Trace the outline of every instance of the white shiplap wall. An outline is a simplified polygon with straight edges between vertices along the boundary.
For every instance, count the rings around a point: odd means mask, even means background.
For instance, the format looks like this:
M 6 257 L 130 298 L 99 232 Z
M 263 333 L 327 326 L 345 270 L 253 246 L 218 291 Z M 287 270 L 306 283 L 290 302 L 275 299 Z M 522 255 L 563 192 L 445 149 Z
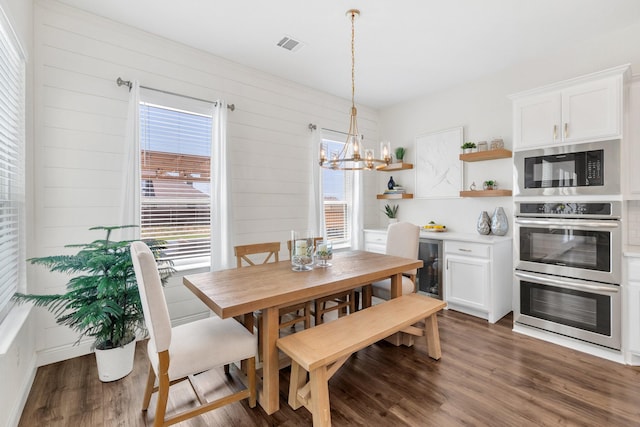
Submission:
M 333 129 L 347 129 L 350 102 L 240 65 L 212 55 L 49 1 L 41 1 L 35 6 L 35 198 L 34 223 L 35 245 L 30 250 L 29 257 L 61 253 L 65 244 L 90 241 L 103 236 L 87 229 L 92 226 L 118 224 L 120 209 L 120 190 L 128 94 L 126 89 L 115 84 L 117 76 L 127 80 L 137 79 L 142 85 L 210 100 L 223 99 L 236 105 L 236 110 L 229 113 L 228 136 L 231 148 L 235 242 L 240 243 L 277 240 L 285 243 L 292 228 L 306 228 L 309 178 L 307 168 L 312 163 L 308 123 Z M 40 365 L 88 352 L 88 343 L 72 348 L 76 335 L 66 328 L 58 327 L 49 313 L 39 312 L 38 344 Z M 175 277 L 166 289 L 172 319 L 177 323 L 206 312 L 204 308 L 182 285 L 180 277 Z M 28 292 L 57 292 L 62 290 L 67 278 L 38 269 L 33 272 Z M 377 111 L 359 106 L 359 126 L 371 141 L 377 141 Z M 365 224 L 377 221 L 374 177 L 365 178 Z

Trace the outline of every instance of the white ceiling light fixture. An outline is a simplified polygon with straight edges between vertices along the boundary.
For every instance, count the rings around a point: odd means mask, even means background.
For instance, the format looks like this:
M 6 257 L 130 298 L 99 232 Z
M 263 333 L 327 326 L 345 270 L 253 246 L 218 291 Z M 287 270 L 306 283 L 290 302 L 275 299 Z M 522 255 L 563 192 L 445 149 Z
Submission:
M 331 153 L 329 159 L 327 156 L 327 146 L 321 143 L 319 162 L 320 166 L 324 168 L 338 170 L 373 170 L 389 164 L 391 160 L 390 153 L 390 144 L 387 142 L 381 144 L 381 153 L 382 159 L 376 159 L 372 149 L 364 149 L 362 143 L 363 139 L 358 130 L 357 121 L 357 110 L 355 106 L 355 21 L 360 15 L 360 11 L 356 9 L 352 9 L 346 12 L 346 16 L 350 18 L 351 22 L 351 77 L 352 89 L 351 96 L 352 104 L 350 116 L 350 122 L 346 142 L 340 151 Z

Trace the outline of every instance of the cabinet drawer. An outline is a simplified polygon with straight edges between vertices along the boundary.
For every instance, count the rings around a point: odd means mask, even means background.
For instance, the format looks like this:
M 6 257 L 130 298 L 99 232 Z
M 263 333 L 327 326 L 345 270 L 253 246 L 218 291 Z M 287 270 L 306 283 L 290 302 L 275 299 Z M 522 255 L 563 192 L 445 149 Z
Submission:
M 445 252 L 449 254 L 455 254 L 478 257 L 485 258 L 490 258 L 490 245 L 480 243 L 458 242 L 452 242 L 446 241 L 444 247 L 445 245 Z

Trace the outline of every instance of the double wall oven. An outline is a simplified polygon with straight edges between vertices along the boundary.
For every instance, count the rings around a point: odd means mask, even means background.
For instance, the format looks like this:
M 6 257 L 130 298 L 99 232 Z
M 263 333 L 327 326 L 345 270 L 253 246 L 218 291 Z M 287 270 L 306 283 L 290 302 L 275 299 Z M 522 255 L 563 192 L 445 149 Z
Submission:
M 622 203 L 607 191 L 619 191 L 618 169 L 607 164 L 607 156 L 620 157 L 616 151 L 601 143 L 597 150 L 589 143 L 565 152 L 561 160 L 554 157 L 548 167 L 546 159 L 532 159 L 536 157 L 555 156 L 537 151 L 518 153 L 516 167 L 517 174 L 526 177 L 520 180 L 521 191 L 528 181 L 538 187 L 537 197 L 548 194 L 562 195 L 569 191 L 572 196 L 560 198 L 516 197 L 514 227 L 516 302 L 513 321 L 613 349 L 620 349 L 621 343 L 621 217 Z M 594 188 L 600 188 L 603 201 L 593 199 Z M 580 197 L 581 186 L 589 188 L 588 197 Z M 536 193 L 535 187 L 531 185 L 524 194 Z

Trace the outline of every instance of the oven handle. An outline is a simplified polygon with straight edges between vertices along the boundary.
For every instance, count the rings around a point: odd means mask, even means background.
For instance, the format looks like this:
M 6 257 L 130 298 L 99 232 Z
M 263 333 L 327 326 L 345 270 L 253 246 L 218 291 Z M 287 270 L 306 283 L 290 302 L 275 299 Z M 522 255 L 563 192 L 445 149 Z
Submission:
M 537 219 L 519 218 L 515 218 L 515 223 L 525 225 L 554 226 L 577 226 L 581 228 L 586 227 L 598 229 L 613 229 L 621 227 L 618 221 L 593 221 L 561 219 Z
M 534 281 L 543 284 L 550 284 L 562 288 L 576 290 L 580 291 L 589 290 L 597 292 L 612 293 L 619 293 L 619 289 L 616 285 L 604 286 L 593 285 L 581 282 L 575 284 L 571 283 L 567 280 L 555 279 L 527 273 L 516 271 L 514 273 L 517 277 Z

